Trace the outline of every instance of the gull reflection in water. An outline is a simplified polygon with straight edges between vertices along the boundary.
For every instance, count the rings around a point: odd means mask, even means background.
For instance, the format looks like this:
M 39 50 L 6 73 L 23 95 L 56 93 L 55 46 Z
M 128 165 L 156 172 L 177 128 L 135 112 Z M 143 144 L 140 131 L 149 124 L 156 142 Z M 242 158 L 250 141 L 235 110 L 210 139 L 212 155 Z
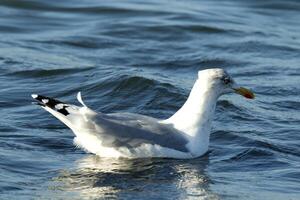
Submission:
M 205 172 L 208 162 L 208 156 L 202 158 L 190 160 L 161 159 L 157 158 L 148 159 L 120 159 L 102 158 L 92 155 L 90 155 L 76 161 L 76 166 L 72 169 L 64 170 L 52 182 L 55 186 L 55 191 L 61 191 L 64 199 L 100 199 L 105 198 L 151 199 L 155 198 L 164 199 L 218 199 L 218 196 L 212 193 L 209 188 L 210 180 Z

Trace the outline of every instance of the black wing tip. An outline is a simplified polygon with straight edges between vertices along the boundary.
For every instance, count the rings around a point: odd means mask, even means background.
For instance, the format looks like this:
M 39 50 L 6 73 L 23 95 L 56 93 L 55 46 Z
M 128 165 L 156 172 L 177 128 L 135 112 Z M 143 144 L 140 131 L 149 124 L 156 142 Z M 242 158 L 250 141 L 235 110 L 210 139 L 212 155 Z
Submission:
M 51 98 L 44 96 L 36 94 L 31 94 L 31 97 L 39 102 L 44 103 L 42 104 L 46 104 L 47 100 L 48 102 L 50 98 L 51 100 Z
M 67 115 L 70 113 L 65 109 L 69 107 L 70 106 L 58 100 L 44 96 L 35 94 L 31 94 L 32 98 L 38 101 L 38 102 L 34 104 L 36 104 L 44 107 L 46 106 L 66 116 Z

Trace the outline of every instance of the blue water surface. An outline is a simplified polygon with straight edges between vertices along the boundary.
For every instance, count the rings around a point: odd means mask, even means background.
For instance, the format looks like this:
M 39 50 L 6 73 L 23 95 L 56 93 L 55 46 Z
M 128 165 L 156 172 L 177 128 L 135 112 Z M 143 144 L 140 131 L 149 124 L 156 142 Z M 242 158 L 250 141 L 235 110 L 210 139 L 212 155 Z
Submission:
M 136 1 L 104 1 L 82 0 L 61 1 L 45 0 L 0 0 L 0 106 L 2 114 L 0 121 L 0 199 L 187 199 L 300 199 L 300 31 L 300 2 L 295 0 L 243 1 L 178 1 L 156 0 L 144 2 Z M 97 111 L 106 112 L 133 112 L 160 118 L 168 118 L 184 103 L 197 76 L 197 70 L 219 67 L 226 69 L 239 84 L 253 89 L 257 95 L 255 101 L 248 101 L 237 95 L 226 95 L 219 100 L 214 121 L 209 152 L 203 157 L 191 160 L 159 159 L 104 159 L 87 153 L 73 146 L 73 133 L 64 125 L 48 113 L 32 104 L 31 93 L 37 93 L 55 97 L 67 102 L 77 104 L 75 95 L 80 90 L 89 106 Z

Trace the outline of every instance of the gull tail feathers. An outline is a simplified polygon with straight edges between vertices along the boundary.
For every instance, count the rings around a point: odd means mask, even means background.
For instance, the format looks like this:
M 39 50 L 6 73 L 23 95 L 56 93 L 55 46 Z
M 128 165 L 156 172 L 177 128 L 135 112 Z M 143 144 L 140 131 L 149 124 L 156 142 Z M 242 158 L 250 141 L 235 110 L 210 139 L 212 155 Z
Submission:
M 79 101 L 83 106 L 84 107 L 81 107 L 63 102 L 59 100 L 45 96 L 36 94 L 32 94 L 31 97 L 37 101 L 37 105 L 39 105 L 43 108 L 61 121 L 69 127 L 69 128 L 74 129 L 78 124 L 75 123 L 79 121 L 79 119 L 80 119 L 84 118 L 85 120 L 87 115 L 93 115 L 97 113 L 90 109 L 89 109 L 83 101 L 81 95 L 80 91 L 77 95 L 78 102 Z

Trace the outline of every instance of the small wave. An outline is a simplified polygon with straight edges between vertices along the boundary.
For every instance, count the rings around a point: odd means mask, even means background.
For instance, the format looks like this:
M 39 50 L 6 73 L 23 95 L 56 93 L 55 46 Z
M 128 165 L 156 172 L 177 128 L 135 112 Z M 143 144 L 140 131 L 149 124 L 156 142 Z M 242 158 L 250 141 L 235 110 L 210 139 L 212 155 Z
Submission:
M 300 7 L 300 5 L 298 1 L 282 1 L 284 2 L 278 1 L 274 1 L 270 2 L 266 1 L 257 1 L 257 0 L 255 1 L 243 2 L 249 4 L 251 7 L 263 9 L 275 10 L 282 11 L 299 11 Z
M 75 150 L 75 148 L 71 138 L 63 139 L 65 138 L 59 137 L 54 138 L 38 137 L 33 137 L 29 138 L 23 139 L 23 142 L 27 145 L 32 147 L 32 149 L 38 149 L 49 150 L 57 152 L 61 152 L 61 151 L 65 152 L 66 151 L 70 151 L 70 152 Z
M 94 67 L 86 67 L 84 68 L 67 68 L 49 69 L 41 69 L 25 70 L 21 70 L 7 73 L 6 75 L 9 76 L 13 76 L 27 78 L 38 78 L 45 77 L 58 76 L 62 76 L 70 74 L 79 73 L 91 70 Z
M 134 94 L 142 93 L 146 93 L 151 89 L 155 89 L 153 90 L 166 88 L 171 89 L 176 89 L 176 87 L 171 84 L 167 83 L 160 82 L 156 80 L 147 78 L 146 77 L 130 75 L 121 75 L 119 76 L 113 76 L 107 77 L 103 80 L 91 83 L 86 85 L 85 87 L 91 92 L 95 92 L 99 91 L 99 89 L 103 90 L 110 89 L 114 94 L 129 93 L 127 92 Z
M 297 145 L 276 142 L 274 141 L 268 141 L 260 138 L 254 135 L 260 134 L 258 133 L 253 134 L 253 131 L 240 131 L 236 132 L 226 131 L 215 131 L 212 135 L 211 139 L 215 146 L 219 144 L 230 146 L 234 146 L 237 151 L 236 144 L 238 144 L 243 150 L 239 153 L 235 153 L 228 148 L 223 149 L 225 152 L 228 151 L 232 154 L 234 154 L 230 159 L 259 159 L 259 157 L 265 157 L 266 160 L 270 159 L 271 160 L 276 160 L 282 156 L 286 157 L 287 156 L 293 156 L 300 157 L 300 152 L 297 148 Z
M 137 112 L 141 114 L 145 114 L 162 118 L 164 118 L 170 115 L 178 109 L 185 100 L 186 97 L 182 90 L 171 84 L 162 82 L 147 77 L 132 75 L 112 75 L 114 76 L 109 76 L 104 79 L 89 83 L 82 86 L 83 90 L 89 93 L 89 98 L 95 97 L 95 101 L 90 104 L 94 107 L 98 107 L 103 112 L 116 112 L 125 110 L 131 112 Z
M 123 6 L 119 6 L 112 4 L 107 4 L 103 3 L 99 5 L 93 4 L 95 5 L 83 5 L 79 3 L 74 4 L 66 2 L 63 4 L 54 4 L 50 1 L 52 3 L 46 2 L 36 2 L 17 0 L 12 1 L 7 1 L 1 2 L 1 5 L 7 7 L 17 9 L 43 11 L 54 12 L 86 14 L 114 14 L 118 15 L 131 14 L 139 14 L 144 15 L 150 12 L 153 14 L 160 14 L 165 13 L 164 11 L 150 10 L 152 9 L 146 10 L 142 10 L 133 5 L 127 4 L 123 4 Z
M 226 111 L 230 110 L 235 111 L 242 111 L 242 109 L 234 104 L 230 101 L 226 100 L 219 100 L 218 103 L 218 107 L 222 112 L 222 110 Z
M 216 67 L 225 68 L 229 65 L 241 65 L 241 63 L 236 62 L 232 60 L 219 58 L 202 57 L 198 55 L 196 55 L 192 53 L 191 55 L 187 54 L 183 57 L 182 58 L 179 54 L 176 58 L 169 59 L 165 58 L 160 59 L 156 58 L 158 60 L 151 63 L 143 63 L 143 61 L 138 65 L 136 65 L 136 67 L 141 66 L 144 68 L 158 68 L 161 70 L 165 70 L 174 72 L 174 70 L 187 72 L 190 73 L 192 69 L 193 70 L 192 72 L 205 69 L 208 68 Z
M 181 30 L 186 32 L 195 33 L 222 33 L 227 32 L 227 30 L 220 28 L 212 26 L 201 25 L 197 24 L 188 24 L 184 25 L 164 25 L 158 26 L 160 25 L 143 26 L 139 27 L 143 30 L 147 32 L 164 33 L 169 31 L 173 29 L 175 32 L 175 30 L 177 31 Z
M 287 87 L 279 86 L 269 85 L 271 86 L 261 86 L 261 85 L 255 90 L 261 94 L 269 96 L 296 96 L 300 93 L 300 89 L 298 87 L 294 86 Z
M 87 49 L 103 49 L 108 48 L 119 47 L 123 44 L 119 41 L 115 43 L 111 38 L 103 36 L 73 36 L 71 37 L 67 37 L 57 38 L 49 40 L 31 40 L 27 42 L 30 42 L 42 44 L 47 44 L 60 46 L 64 45 L 65 46 L 69 46 Z
M 299 110 L 300 108 L 300 102 L 298 101 L 284 100 L 286 101 L 276 101 L 271 103 L 281 108 L 289 109 L 293 109 L 294 111 L 294 109 Z
M 22 28 L 17 26 L 11 25 L 0 25 L 0 32 L 3 33 L 15 33 L 19 34 L 26 33 L 30 32 L 30 30 L 27 26 L 27 28 Z
M 232 42 L 229 44 L 223 43 L 221 44 L 223 45 L 218 47 L 221 48 L 225 51 L 233 53 L 240 53 L 238 54 L 245 53 L 253 53 L 260 57 L 278 57 L 278 56 L 282 59 L 293 59 L 298 56 L 299 49 L 288 45 L 288 44 L 283 45 L 277 44 L 269 44 L 268 42 L 264 41 L 255 41 L 249 40 L 251 41 Z M 283 58 L 279 56 L 283 55 L 284 53 L 285 57 Z M 272 51 L 269 50 L 271 49 Z
M 274 154 L 271 152 L 267 150 L 256 148 L 247 148 L 241 152 L 231 157 L 229 160 L 233 161 L 240 160 L 244 160 L 251 159 L 256 158 L 254 159 L 259 159 L 259 157 L 262 157 L 266 159 L 270 159 L 270 157 L 274 157 Z
M 273 152 L 274 153 L 280 153 L 297 156 L 300 156 L 300 154 L 299 150 L 297 150 L 287 146 L 288 145 L 283 145 L 272 143 L 267 141 L 257 140 L 250 140 L 244 145 L 253 146 L 259 148 L 268 150 Z
M 141 90 L 143 91 L 158 84 L 158 82 L 154 80 L 149 79 L 142 77 L 137 76 L 133 76 L 129 77 L 126 76 L 122 78 L 116 86 L 115 85 L 114 91 L 117 92 L 125 90 L 132 90 L 132 89 L 136 91 Z

